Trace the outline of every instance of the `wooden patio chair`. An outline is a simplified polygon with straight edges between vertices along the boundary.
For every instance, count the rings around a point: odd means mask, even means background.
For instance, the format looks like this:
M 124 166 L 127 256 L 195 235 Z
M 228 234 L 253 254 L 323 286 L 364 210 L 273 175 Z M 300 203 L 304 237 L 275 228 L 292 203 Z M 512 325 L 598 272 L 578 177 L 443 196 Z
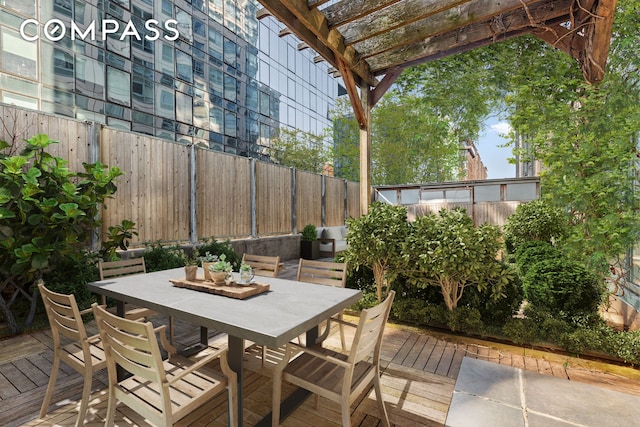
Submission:
M 347 267 L 347 263 L 341 263 L 309 260 L 300 258 L 297 275 L 297 281 L 345 288 L 346 283 Z M 346 345 L 343 321 L 343 313 L 341 312 L 332 317 L 338 320 L 342 349 L 346 352 Z M 328 335 L 330 331 L 330 322 L 328 321 L 326 325 L 325 331 L 320 334 L 320 341 L 324 340 Z
M 341 405 L 342 427 L 351 427 L 350 406 L 373 384 L 383 424 L 388 427 L 389 423 L 388 415 L 382 398 L 379 363 L 383 333 L 391 307 L 395 292 L 391 291 L 385 301 L 372 308 L 363 310 L 360 317 L 349 353 L 337 352 L 317 346 L 312 348 L 305 347 L 292 343 L 288 343 L 284 359 L 276 366 L 273 376 L 272 426 L 279 426 L 282 385 L 283 380 L 314 393 L 319 397 L 324 397 Z M 291 356 L 301 354 L 292 361 Z
M 280 269 L 280 256 L 264 256 L 244 253 L 243 255 L 242 262 L 251 266 L 255 275 L 269 277 L 277 277 Z
M 125 260 L 109 261 L 99 260 L 98 265 L 100 280 L 104 280 L 109 278 L 137 274 L 146 274 L 146 269 L 144 257 L 138 257 Z M 125 307 L 125 318 L 133 320 L 146 320 L 157 312 L 149 309 L 128 304 Z M 173 319 L 170 315 L 169 320 L 169 340 L 173 344 L 174 336 L 174 330 Z M 102 295 L 101 304 L 106 306 L 106 296 Z
M 83 425 L 90 397 L 93 373 L 106 368 L 106 360 L 101 340 L 99 335 L 87 336 L 81 315 L 91 312 L 91 309 L 80 311 L 77 305 L 74 295 L 67 295 L 50 291 L 41 281 L 38 286 L 50 324 L 53 341 L 54 358 L 50 377 L 40 412 L 39 417 L 44 418 L 47 414 L 54 389 L 61 361 L 63 361 L 82 375 L 84 380 L 80 407 L 76 423 L 76 427 Z M 62 345 L 61 336 L 68 338 L 72 342 Z
M 114 315 L 94 303 L 92 307 L 104 345 L 107 362 L 108 378 L 108 404 L 105 425 L 113 425 L 117 401 L 121 402 L 157 426 L 171 426 L 227 389 L 228 399 L 229 425 L 238 426 L 237 400 L 237 376 L 228 366 L 226 349 L 217 350 L 195 362 L 175 354 L 175 349 L 167 343 L 164 325 L 154 330 L 151 323 L 128 320 Z M 160 331 L 160 341 L 170 355 L 166 361 L 162 359 L 155 332 Z M 127 379 L 117 381 L 117 365 L 131 374 Z M 204 366 L 217 360 L 222 372 Z

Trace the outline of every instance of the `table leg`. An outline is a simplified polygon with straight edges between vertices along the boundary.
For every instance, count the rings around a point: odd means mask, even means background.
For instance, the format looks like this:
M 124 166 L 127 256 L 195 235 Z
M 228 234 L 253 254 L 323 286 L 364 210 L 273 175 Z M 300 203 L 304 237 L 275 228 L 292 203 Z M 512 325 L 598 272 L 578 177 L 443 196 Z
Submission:
M 238 427 L 243 427 L 243 369 L 244 347 L 244 339 L 228 335 L 228 362 L 231 368 L 237 375 L 237 385 Z

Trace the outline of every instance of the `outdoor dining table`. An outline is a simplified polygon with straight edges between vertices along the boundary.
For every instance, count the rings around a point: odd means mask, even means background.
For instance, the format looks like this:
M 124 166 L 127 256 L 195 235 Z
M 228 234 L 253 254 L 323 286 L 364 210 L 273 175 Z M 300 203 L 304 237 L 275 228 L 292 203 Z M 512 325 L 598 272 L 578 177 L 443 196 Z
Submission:
M 92 292 L 118 300 L 118 314 L 123 316 L 125 303 L 131 303 L 200 326 L 202 344 L 206 345 L 207 328 L 226 333 L 228 337 L 228 358 L 230 367 L 236 372 L 238 380 L 238 410 L 239 426 L 243 425 L 243 357 L 246 340 L 273 348 L 279 347 L 306 332 L 308 343 L 314 343 L 318 335 L 318 324 L 361 299 L 361 291 L 352 289 L 318 285 L 278 278 L 256 277 L 255 282 L 269 284 L 269 291 L 243 299 L 239 299 L 173 286 L 170 280 L 184 279 L 184 267 L 137 275 L 125 276 L 89 283 L 88 288 Z M 287 416 L 284 409 L 292 410 L 298 402 L 289 402 L 283 405 L 283 416 Z M 304 395 L 298 393 L 293 399 L 298 400 Z M 198 276 L 203 277 L 201 268 Z M 264 419 L 265 424 L 271 421 Z

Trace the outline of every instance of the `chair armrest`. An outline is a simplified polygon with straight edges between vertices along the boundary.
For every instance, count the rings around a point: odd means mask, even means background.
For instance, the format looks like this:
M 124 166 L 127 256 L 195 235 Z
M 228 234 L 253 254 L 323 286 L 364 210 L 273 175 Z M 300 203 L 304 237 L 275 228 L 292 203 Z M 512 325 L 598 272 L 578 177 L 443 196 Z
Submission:
M 287 349 L 286 356 L 282 359 L 288 363 L 289 359 L 290 352 L 295 349 L 299 352 L 307 353 L 313 356 L 332 363 L 339 366 L 343 367 L 347 369 L 351 367 L 351 364 L 346 361 L 337 358 L 326 354 L 311 347 L 306 347 L 292 343 L 287 343 Z
M 167 325 L 162 325 L 154 328 L 154 332 L 159 336 L 162 347 L 167 351 L 170 356 L 177 353 L 177 349 L 171 344 L 167 338 L 166 334 Z
M 89 308 L 79 311 L 80 315 L 85 315 L 91 313 L 93 309 L 91 308 L 93 307 L 89 307 Z M 104 305 L 98 305 L 98 307 L 105 309 L 106 309 L 106 306 Z
M 227 348 L 223 349 L 219 349 L 210 354 L 205 356 L 201 359 L 194 363 L 189 365 L 189 366 L 169 381 L 170 384 L 180 380 L 185 376 L 201 368 L 214 360 L 219 358 L 222 371 L 228 377 L 229 381 L 237 381 L 236 373 L 231 370 L 228 364 L 226 356 L 227 354 Z

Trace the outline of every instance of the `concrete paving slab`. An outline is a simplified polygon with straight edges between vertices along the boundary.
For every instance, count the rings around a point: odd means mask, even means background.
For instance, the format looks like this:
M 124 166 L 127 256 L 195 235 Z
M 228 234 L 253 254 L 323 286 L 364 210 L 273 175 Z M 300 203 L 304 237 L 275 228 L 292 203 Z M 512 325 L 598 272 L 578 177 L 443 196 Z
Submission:
M 498 426 L 521 427 L 526 427 L 524 414 L 521 408 L 507 405 L 503 402 L 499 402 L 488 399 L 463 392 L 454 391 L 451 404 L 447 416 L 445 424 L 446 427 L 493 427 Z
M 504 366 L 494 363 L 465 357 L 462 363 L 460 373 L 456 381 L 455 390 L 487 399 L 504 403 L 513 406 L 521 407 L 519 372 L 515 369 L 503 369 Z
M 520 427 L 566 427 L 570 426 L 593 427 L 623 427 L 640 425 L 640 396 L 631 395 L 578 382 L 563 379 L 476 359 L 463 358 L 445 425 L 452 427 Z
M 588 426 L 627 426 L 640 425 L 640 397 L 598 387 L 591 385 L 525 371 L 523 375 L 524 393 L 528 410 L 543 414 L 550 414 L 560 419 L 576 424 Z

